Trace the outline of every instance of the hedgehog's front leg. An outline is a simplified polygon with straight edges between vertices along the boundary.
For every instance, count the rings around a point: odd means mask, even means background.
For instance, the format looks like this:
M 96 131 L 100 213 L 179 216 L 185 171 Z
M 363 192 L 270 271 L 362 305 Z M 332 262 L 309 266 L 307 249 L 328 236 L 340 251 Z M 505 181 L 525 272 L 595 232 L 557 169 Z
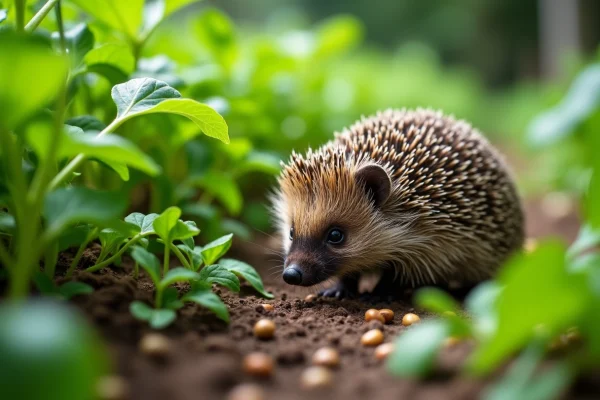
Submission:
M 358 290 L 359 284 L 360 274 L 352 274 L 341 277 L 337 283 L 330 287 L 322 290 L 317 294 L 324 297 L 329 297 L 341 299 L 344 298 L 356 298 L 358 295 Z

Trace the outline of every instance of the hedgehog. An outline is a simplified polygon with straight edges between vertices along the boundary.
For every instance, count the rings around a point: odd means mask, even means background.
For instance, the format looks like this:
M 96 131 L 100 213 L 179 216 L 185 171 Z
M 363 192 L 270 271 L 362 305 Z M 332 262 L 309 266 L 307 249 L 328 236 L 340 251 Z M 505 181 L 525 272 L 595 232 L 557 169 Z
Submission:
M 425 286 L 470 287 L 493 276 L 495 271 L 514 253 L 522 247 L 524 239 L 524 216 L 512 174 L 499 152 L 469 123 L 430 109 L 402 110 L 390 109 L 365 118 L 334 134 L 334 138 L 317 150 L 309 149 L 304 156 L 293 151 L 288 164 L 284 163 L 273 198 L 273 210 L 283 241 L 283 280 L 290 285 L 313 286 L 338 277 L 336 284 L 320 290 L 319 295 L 342 298 L 358 296 L 359 279 L 366 273 L 380 273 L 380 279 L 372 291 L 374 295 L 389 296 L 403 289 Z

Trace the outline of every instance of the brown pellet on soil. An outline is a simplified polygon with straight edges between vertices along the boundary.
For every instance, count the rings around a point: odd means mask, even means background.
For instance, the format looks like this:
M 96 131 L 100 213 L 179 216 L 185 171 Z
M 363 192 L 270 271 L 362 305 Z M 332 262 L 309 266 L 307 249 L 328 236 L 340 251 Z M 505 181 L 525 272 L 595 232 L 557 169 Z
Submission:
M 261 304 L 262 310 L 269 312 L 274 310 L 274 306 L 271 304 Z
M 254 334 L 257 338 L 264 339 L 272 339 L 275 333 L 276 327 L 275 323 L 271 320 L 267 319 L 260 319 L 254 326 L 254 331 L 253 329 Z
M 382 309 L 380 310 L 379 311 L 380 315 L 382 315 L 385 321 L 385 323 L 390 323 L 392 320 L 393 322 L 394 314 L 393 310 L 389 309 Z
M 142 337 L 139 343 L 139 350 L 144 354 L 151 357 L 162 358 L 166 357 L 169 354 L 171 346 L 170 341 L 167 337 L 161 334 L 157 333 L 148 333 Z
M 402 325 L 407 326 L 409 326 L 417 323 L 420 322 L 420 317 L 417 315 L 413 313 L 408 313 L 404 315 L 402 319 Z
M 106 376 L 99 379 L 97 386 L 97 395 L 100 400 L 125 400 L 129 399 L 130 395 L 130 391 L 128 382 L 123 378 L 119 376 L 113 375 L 115 376 Z
M 374 354 L 376 359 L 381 360 L 383 360 L 387 358 L 393 351 L 395 347 L 393 343 L 383 343 L 376 347 Z
M 382 331 L 378 329 L 372 329 L 363 334 L 361 338 L 361 343 L 365 346 L 376 346 L 382 343 L 384 339 L 384 336 Z
M 308 294 L 304 299 L 305 302 L 311 303 L 316 301 L 317 297 L 315 294 Z
M 243 364 L 243 368 L 245 372 L 249 375 L 257 377 L 266 378 L 272 376 L 274 369 L 274 363 L 273 358 L 269 355 L 265 353 L 257 352 L 252 353 L 244 357 Z
M 333 373 L 327 368 L 320 366 L 312 366 L 303 371 L 301 378 L 301 384 L 303 388 L 308 389 L 312 389 L 321 388 L 329 386 L 333 383 Z
M 375 320 L 376 320 L 382 323 L 385 323 L 385 317 L 381 315 L 379 311 L 375 309 L 370 309 L 365 312 L 365 321 L 369 322 Z
M 340 359 L 339 354 L 337 350 L 331 347 L 322 347 L 313 354 L 312 361 L 313 365 L 328 367 L 333 368 L 338 367 L 340 363 Z
M 241 384 L 233 388 L 227 397 L 227 400 L 264 400 L 265 398 L 264 390 L 258 385 L 254 384 L 244 383 L 246 384 Z

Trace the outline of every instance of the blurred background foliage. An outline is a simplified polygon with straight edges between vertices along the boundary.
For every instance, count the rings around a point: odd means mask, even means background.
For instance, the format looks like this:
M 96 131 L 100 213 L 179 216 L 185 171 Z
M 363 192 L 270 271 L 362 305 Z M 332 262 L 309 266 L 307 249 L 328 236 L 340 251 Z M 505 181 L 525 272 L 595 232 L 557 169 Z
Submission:
M 163 80 L 181 91 L 183 95 L 211 105 L 224 116 L 230 128 L 231 145 L 196 137 L 198 129 L 191 123 L 177 118 L 151 118 L 124 125 L 123 134 L 147 150 L 163 168 L 164 174 L 151 180 L 134 170 L 129 182 L 122 182 L 114 172 L 88 162 L 83 179 L 93 187 L 132 190 L 132 209 L 157 212 L 176 204 L 203 226 L 203 234 L 212 237 L 231 231 L 246 239 L 256 230 L 270 230 L 266 193 L 274 184 L 280 160 L 286 160 L 292 148 L 303 152 L 308 146 L 317 147 L 331 138 L 332 133 L 377 110 L 392 107 L 433 107 L 468 120 L 516 159 L 527 159 L 536 169 L 518 175 L 523 192 L 530 195 L 551 190 L 581 190 L 568 167 L 578 158 L 577 144 L 558 146 L 543 154 L 524 135 L 533 116 L 560 101 L 573 77 L 595 57 L 600 31 L 592 15 L 600 8 L 594 0 L 579 0 L 571 10 L 551 0 L 488 0 L 370 1 L 268 0 L 254 1 L 236 0 L 174 1 L 187 5 L 167 17 L 162 23 L 133 32 L 116 24 L 108 17 L 84 12 L 86 0 L 63 1 L 63 16 L 68 36 L 80 45 L 86 41 L 93 50 L 86 54 L 79 78 L 85 85 L 72 85 L 71 115 L 94 115 L 101 122 L 109 120 L 116 110 L 108 95 L 111 86 L 132 77 L 148 76 Z M 57 38 L 55 17 L 51 13 L 38 30 Z M 558 44 L 543 28 L 551 23 L 563 39 Z M 43 5 L 43 1 L 28 1 L 29 17 Z M 146 13 L 159 2 L 146 1 Z M 10 18 L 10 2 L 3 2 Z

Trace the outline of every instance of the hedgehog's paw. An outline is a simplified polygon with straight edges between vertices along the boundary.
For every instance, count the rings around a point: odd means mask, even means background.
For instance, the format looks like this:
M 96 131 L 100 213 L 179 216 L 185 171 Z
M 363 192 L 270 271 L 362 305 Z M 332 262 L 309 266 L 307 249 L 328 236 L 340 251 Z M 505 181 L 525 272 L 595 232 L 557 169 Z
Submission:
M 322 290 L 318 292 L 318 296 L 341 299 L 346 298 L 356 298 L 358 295 L 358 285 L 355 285 L 353 281 L 349 283 L 347 282 L 341 281 L 328 288 Z

